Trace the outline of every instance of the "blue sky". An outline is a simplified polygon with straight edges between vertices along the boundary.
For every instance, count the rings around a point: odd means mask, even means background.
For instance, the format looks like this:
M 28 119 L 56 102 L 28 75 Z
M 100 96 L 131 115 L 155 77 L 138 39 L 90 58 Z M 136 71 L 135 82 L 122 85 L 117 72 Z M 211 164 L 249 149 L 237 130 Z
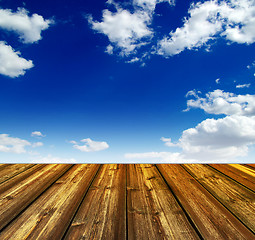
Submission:
M 127 163 L 140 162 L 166 163 L 199 162 L 254 162 L 255 126 L 255 97 L 254 93 L 255 67 L 255 2 L 251 0 L 207 1 L 152 0 L 104 1 L 70 1 L 27 1 L 1 0 L 0 5 L 0 127 L 0 161 L 8 163 L 32 162 L 45 163 L 49 162 L 102 163 L 123 162 Z

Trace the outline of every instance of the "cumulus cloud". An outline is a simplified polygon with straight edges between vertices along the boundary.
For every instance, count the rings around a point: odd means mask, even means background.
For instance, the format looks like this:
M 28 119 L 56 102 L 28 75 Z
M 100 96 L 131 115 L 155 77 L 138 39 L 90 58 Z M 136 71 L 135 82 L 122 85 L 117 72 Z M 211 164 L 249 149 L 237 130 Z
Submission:
M 31 134 L 32 137 L 45 137 L 45 135 L 44 135 L 39 131 L 33 131 Z
M 172 5 L 174 1 L 168 0 L 134 0 L 131 5 L 135 10 L 131 12 L 130 10 L 122 8 L 120 3 L 119 5 L 113 1 L 107 1 L 108 4 L 112 4 L 116 9 L 116 12 L 112 12 L 107 9 L 103 10 L 102 22 L 94 21 L 91 15 L 88 19 L 91 26 L 94 30 L 107 36 L 111 44 L 107 46 L 106 52 L 112 55 L 114 48 L 120 49 L 121 55 L 128 55 L 137 51 L 140 47 L 149 43 L 148 41 L 153 37 L 153 31 L 150 27 L 152 21 L 153 15 L 156 5 L 161 2 L 167 2 Z
M 13 31 L 18 34 L 20 39 L 25 43 L 32 43 L 36 42 L 41 39 L 41 32 L 49 27 L 52 22 L 51 20 L 46 20 L 41 16 L 37 14 L 33 14 L 30 18 L 29 13 L 26 9 L 22 8 L 18 8 L 18 12 L 13 12 L 12 10 L 8 9 L 0 9 L 0 28 L 5 29 L 3 30 Z
M 184 131 L 178 143 L 179 147 L 181 147 L 183 151 L 182 155 L 186 158 L 191 158 L 203 160 L 232 159 L 237 157 L 244 156 L 248 153 L 248 148 L 250 145 L 255 143 L 255 117 L 251 117 L 234 115 L 235 116 L 228 116 L 224 118 L 217 119 L 207 119 L 198 124 L 195 128 L 191 128 Z
M 238 84 L 240 85 L 236 85 L 236 88 L 249 88 L 251 84 Z
M 13 153 L 18 153 L 16 154 L 25 153 L 26 151 L 25 147 L 31 145 L 31 143 L 25 140 L 18 138 L 11 137 L 7 134 L 0 134 L 0 152 Z
M 164 37 L 158 44 L 158 53 L 167 57 L 178 54 L 186 49 L 196 49 L 202 46 L 209 46 L 209 40 L 212 40 L 217 37 L 222 37 L 231 42 L 251 44 L 255 41 L 255 5 L 253 0 L 242 0 L 238 1 L 234 0 L 226 1 L 215 1 L 197 2 L 195 5 L 193 2 L 188 12 L 190 17 L 184 18 L 184 25 L 178 28 L 174 31 L 170 32 L 170 37 Z
M 215 80 L 216 84 L 219 84 L 220 82 L 220 78 L 219 78 Z
M 173 147 L 177 145 L 173 143 L 172 142 L 171 138 L 160 137 L 162 138 L 160 140 L 164 142 L 166 146 Z
M 70 143 L 74 144 L 73 146 L 74 148 L 79 150 L 83 152 L 90 152 L 101 151 L 106 149 L 110 147 L 109 146 L 106 142 L 102 142 L 94 141 L 89 138 L 88 138 L 80 141 L 81 142 L 86 144 L 82 145 L 77 145 L 79 144 L 75 141 L 70 141 Z
M 238 115 L 242 115 L 247 116 L 255 115 L 255 95 L 245 94 L 247 95 L 237 95 L 233 93 L 228 92 L 224 92 L 223 90 L 218 89 L 211 92 L 207 93 L 204 98 L 197 95 L 192 95 L 196 98 L 194 99 L 189 99 L 187 102 L 187 109 L 194 108 L 198 108 L 202 109 L 206 112 L 212 114 Z
M 25 74 L 25 71 L 33 67 L 33 64 L 31 60 L 27 60 L 21 57 L 20 56 L 20 52 L 16 51 L 10 46 L 6 45 L 6 43 L 2 41 L 0 41 L 0 74 L 14 78 Z
M 110 42 L 116 46 L 121 49 L 122 54 L 128 55 L 137 48 L 141 46 L 140 40 L 143 38 L 149 37 L 152 35 L 152 31 L 147 27 L 150 23 L 151 19 L 149 15 L 145 12 L 140 11 L 138 12 L 130 13 L 129 11 L 122 9 L 117 9 L 116 13 L 111 12 L 107 9 L 103 11 L 103 21 L 101 22 L 94 21 L 90 17 L 89 21 L 93 29 L 99 32 L 104 34 L 108 37 Z
M 32 159 L 31 163 L 44 164 L 54 164 L 52 163 L 58 164 L 62 164 L 62 163 L 66 164 L 71 163 L 69 164 L 77 163 L 76 159 L 72 158 L 65 158 L 55 157 L 49 154 L 49 155 L 45 157 L 41 156 L 39 156 L 33 157 L 33 161 Z

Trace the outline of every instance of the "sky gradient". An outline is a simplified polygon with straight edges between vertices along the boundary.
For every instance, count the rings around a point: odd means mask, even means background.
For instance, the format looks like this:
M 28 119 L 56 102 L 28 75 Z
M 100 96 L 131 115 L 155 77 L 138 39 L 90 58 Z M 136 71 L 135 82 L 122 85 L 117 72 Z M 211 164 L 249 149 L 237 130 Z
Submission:
M 68 0 L 64 1 L 28 1 L 1 0 L 0 5 L 0 106 L 1 111 L 0 154 L 0 162 L 7 163 L 35 162 L 40 163 L 117 163 L 149 162 L 154 163 L 213 162 L 254 162 L 255 126 L 255 96 L 254 92 L 255 68 L 255 2 L 251 0 L 207 1 L 196 2 L 163 0 L 95 1 Z

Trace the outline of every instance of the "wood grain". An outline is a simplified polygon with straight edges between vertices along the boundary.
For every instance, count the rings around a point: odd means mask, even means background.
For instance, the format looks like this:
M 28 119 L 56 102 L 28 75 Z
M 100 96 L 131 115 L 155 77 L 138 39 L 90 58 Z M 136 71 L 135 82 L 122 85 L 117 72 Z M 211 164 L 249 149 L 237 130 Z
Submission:
M 45 192 L 25 211 L 0 233 L 0 239 L 7 239 L 11 240 L 24 239 L 43 239 L 41 240 L 50 239 L 61 239 L 74 215 L 80 203 L 99 167 L 98 165 L 88 165 L 84 164 L 74 166 L 60 178 Z
M 198 164 L 185 164 L 184 168 L 188 170 L 192 175 L 196 179 L 220 202 L 245 224 L 249 228 L 255 233 L 255 193 L 252 191 L 246 188 L 212 168 L 206 165 Z
M 210 166 L 216 169 L 220 172 L 223 173 L 231 178 L 245 186 L 250 189 L 254 191 L 255 191 L 255 169 L 252 169 L 246 166 L 238 164 L 210 164 Z
M 204 188 L 201 184 L 200 184 L 180 165 L 175 164 L 167 165 L 163 164 L 161 165 L 157 165 L 158 168 L 163 175 L 172 190 L 182 205 L 186 210 L 195 225 L 201 234 L 204 239 L 241 239 L 245 240 L 250 239 L 254 239 L 254 234 L 249 230 L 220 203 L 208 192 Z
M 0 184 L 8 180 L 22 172 L 25 171 L 35 165 L 33 164 L 2 164 L 0 167 Z
M 110 164 L 106 165 L 103 165 L 92 184 L 73 221 L 65 238 L 69 240 L 88 239 L 93 239 L 97 240 L 102 239 L 122 239 L 126 239 L 126 166 L 117 164 Z
M 16 185 L 1 194 L 0 195 L 0 230 L 5 226 L 25 208 L 37 197 L 55 181 L 60 176 L 70 168 L 70 165 L 60 165 L 54 164 L 52 165 L 48 165 L 42 169 L 41 169 L 40 173 L 36 172 Z
M 188 220 L 183 211 L 170 191 L 168 187 L 158 172 L 154 165 L 144 164 L 142 165 L 128 165 L 127 199 L 128 219 L 128 239 L 134 240 L 137 239 L 151 240 L 158 239 L 199 239 L 195 231 Z

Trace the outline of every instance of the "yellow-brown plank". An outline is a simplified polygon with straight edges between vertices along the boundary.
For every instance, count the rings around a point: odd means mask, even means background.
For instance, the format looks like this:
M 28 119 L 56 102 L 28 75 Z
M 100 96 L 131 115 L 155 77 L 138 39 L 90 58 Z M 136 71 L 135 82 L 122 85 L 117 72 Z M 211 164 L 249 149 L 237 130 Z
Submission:
M 71 168 L 34 202 L 21 214 L 5 228 L 0 235 L 0 239 L 6 239 L 11 240 L 24 239 L 28 240 L 41 239 L 43 240 L 48 239 L 61 239 L 66 230 L 89 186 L 99 167 L 99 165 L 89 164 L 82 164 L 80 165 L 76 165 Z
M 244 164 L 247 166 L 253 169 L 255 169 L 255 164 Z
M 87 193 L 73 221 L 65 238 L 66 240 L 89 239 L 94 239 L 125 240 L 126 238 L 126 165 L 112 164 L 107 164 L 102 166 Z
M 255 238 L 253 233 L 248 229 L 229 211 L 219 202 L 200 184 L 180 165 L 176 164 L 171 164 L 167 165 L 163 164 L 157 166 L 174 193 L 191 218 L 204 239 L 215 239 L 219 240 L 228 239 L 241 239 L 246 240 Z
M 202 185 L 228 209 L 237 217 L 248 227 L 255 233 L 255 193 L 222 174 L 217 171 L 209 166 L 202 164 L 185 164 L 184 167 L 187 171 L 191 173 L 193 177 L 199 181 Z
M 23 171 L 16 175 L 11 178 L 7 179 L 7 180 L 0 184 L 0 194 L 1 194 L 5 191 L 9 189 L 17 184 L 30 176 L 36 172 L 41 170 L 44 166 L 45 167 L 47 166 L 44 164 L 36 164 L 38 165 L 33 165 L 33 166 Z
M 128 239 L 132 240 L 139 239 L 145 240 L 178 239 L 200 239 L 187 218 L 185 214 L 159 173 L 155 166 L 150 164 L 142 164 L 140 165 L 128 165 L 127 192 L 128 225 Z
M 236 164 L 210 164 L 210 166 L 214 168 L 228 176 L 252 190 L 255 191 L 255 169 L 252 169 L 244 165 Z
M 33 164 L 3 164 L 1 168 L 0 169 L 0 184 L 17 175 L 20 173 L 25 171 L 35 165 Z
M 47 188 L 55 181 L 65 172 L 72 166 L 68 165 L 63 165 L 51 164 L 53 165 L 48 165 L 39 171 L 34 173 L 30 176 L 9 189 L 1 194 L 0 195 L 0 230 L 5 226 L 25 208 L 37 197 Z

